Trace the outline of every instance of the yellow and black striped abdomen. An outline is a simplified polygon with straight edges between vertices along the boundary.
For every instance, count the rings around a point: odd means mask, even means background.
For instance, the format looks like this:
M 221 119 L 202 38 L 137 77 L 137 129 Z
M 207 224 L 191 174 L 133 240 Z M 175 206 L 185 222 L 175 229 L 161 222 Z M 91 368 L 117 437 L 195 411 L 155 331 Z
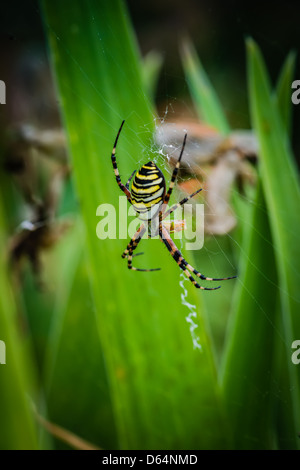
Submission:
M 140 214 L 145 214 L 154 206 L 163 202 L 165 191 L 165 180 L 163 174 L 153 161 L 151 161 L 143 166 L 135 175 L 131 188 L 131 201 L 136 212 Z

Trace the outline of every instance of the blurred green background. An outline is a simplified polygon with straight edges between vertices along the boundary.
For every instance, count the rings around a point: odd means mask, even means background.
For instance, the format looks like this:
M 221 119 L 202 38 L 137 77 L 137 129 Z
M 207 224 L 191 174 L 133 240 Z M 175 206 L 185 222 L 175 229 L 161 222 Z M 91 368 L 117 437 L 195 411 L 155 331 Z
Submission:
M 153 2 L 49 1 L 36 2 L 10 2 L 2 6 L 0 21 L 0 77 L 7 85 L 6 105 L 0 107 L 1 136 L 0 211 L 1 234 L 0 309 L 0 339 L 6 343 L 6 364 L 0 365 L 0 449 L 100 448 L 105 449 L 293 449 L 299 447 L 300 405 L 300 366 L 291 362 L 291 342 L 300 338 L 299 305 L 300 252 L 299 183 L 297 163 L 300 155 L 300 106 L 291 105 L 291 82 L 300 77 L 298 54 L 300 39 L 297 17 L 300 10 L 293 1 L 272 6 L 187 0 L 184 5 L 178 1 Z M 238 224 L 228 232 L 206 234 L 204 248 L 198 252 L 183 251 L 189 262 L 208 276 L 221 277 L 238 273 L 238 281 L 228 281 L 216 292 L 198 291 L 180 276 L 179 269 L 158 240 L 142 241 L 144 255 L 135 261 L 139 267 L 163 267 L 159 273 L 130 273 L 120 255 L 127 245 L 125 240 L 99 240 L 96 236 L 96 209 L 100 203 L 111 203 L 117 208 L 119 193 L 109 156 L 121 121 L 127 119 L 118 144 L 117 161 L 124 183 L 133 170 L 153 157 L 169 181 L 172 167 L 155 141 L 154 132 L 164 122 L 179 125 L 178 139 L 189 124 L 199 125 L 206 124 L 225 136 L 237 129 L 254 130 L 258 143 L 258 155 L 246 162 L 254 181 L 235 177 L 229 189 L 229 201 Z M 210 189 L 207 182 L 217 164 L 209 162 L 202 176 L 189 171 L 179 175 L 180 191 L 174 191 L 171 203 L 184 198 L 185 184 L 199 180 L 205 190 L 197 202 L 205 202 Z M 19 226 L 24 220 L 41 223 L 40 235 L 21 241 L 30 233 Z M 188 318 L 194 318 L 200 348 L 194 348 Z M 19 264 L 19 255 L 25 258 L 25 264 Z M 196 167 L 202 169 L 195 153 Z
M 161 2 L 157 1 L 137 3 L 129 0 L 127 4 L 134 29 L 142 55 L 154 50 L 163 54 L 162 70 L 159 77 L 155 99 L 159 110 L 165 111 L 165 102 L 172 101 L 172 107 L 179 106 L 182 113 L 189 115 L 194 111 L 189 101 L 189 95 L 179 56 L 178 43 L 182 35 L 190 35 L 217 89 L 230 121 L 236 129 L 250 126 L 247 100 L 245 52 L 244 41 L 248 34 L 258 42 L 266 57 L 271 78 L 275 81 L 286 55 L 293 49 L 297 50 L 300 42 L 298 23 L 299 8 L 297 2 L 289 1 L 284 4 L 262 4 L 258 7 L 251 3 L 242 5 L 235 1 L 227 2 L 188 0 L 184 5 L 178 0 Z M 1 76 L 5 78 L 15 70 L 13 56 L 23 51 L 34 52 L 38 49 L 41 55 L 39 62 L 40 66 L 46 62 L 45 38 L 38 3 L 31 1 L 25 2 L 6 2 L 1 14 Z M 300 117 L 299 107 L 295 106 L 293 124 L 294 130 L 299 127 Z M 299 140 L 297 132 L 293 132 L 293 142 L 297 159 L 299 159 Z M 295 78 L 299 77 L 300 69 L 299 60 L 296 62 Z M 15 74 L 10 81 L 8 93 L 14 88 Z M 51 118 L 51 124 L 57 117 L 56 115 Z

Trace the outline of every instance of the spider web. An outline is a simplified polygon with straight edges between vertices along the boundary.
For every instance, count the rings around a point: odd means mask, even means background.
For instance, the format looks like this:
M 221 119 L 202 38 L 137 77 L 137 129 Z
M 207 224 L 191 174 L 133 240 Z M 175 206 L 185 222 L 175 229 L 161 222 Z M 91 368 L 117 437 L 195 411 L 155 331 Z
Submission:
M 205 272 L 207 276 L 220 277 L 225 276 L 229 273 L 234 273 L 236 269 L 233 258 L 229 255 L 228 251 L 223 248 L 221 242 L 222 238 L 227 238 L 233 246 L 237 248 L 240 254 L 245 257 L 247 262 L 257 271 L 257 275 L 270 283 L 278 290 L 286 294 L 286 292 L 279 283 L 275 284 L 256 263 L 255 260 L 250 259 L 243 245 L 238 242 L 232 231 L 220 236 L 211 234 L 207 236 L 208 242 L 202 247 L 202 253 L 208 260 L 207 264 L 211 266 L 209 273 Z M 184 281 L 189 282 L 184 274 L 180 273 L 179 285 L 182 291 L 181 296 L 182 304 L 186 306 L 189 312 L 186 318 L 190 325 L 190 329 L 194 348 L 202 349 L 199 343 L 199 338 L 195 334 L 196 325 L 193 319 L 197 316 L 196 311 L 196 306 L 187 301 L 188 293 L 184 285 Z M 163 166 L 166 172 L 171 176 L 172 170 L 168 164 L 171 158 L 180 153 L 181 145 L 170 145 L 162 145 L 157 152 L 159 156 L 163 156 L 163 161 L 157 156 L 157 164 Z M 239 276 L 236 281 L 241 284 L 243 289 L 247 292 L 257 306 L 260 311 L 267 319 L 270 325 L 283 342 L 285 342 L 284 336 L 274 322 L 265 311 L 253 294 L 244 283 Z M 248 225 L 248 229 L 256 232 L 261 237 L 270 244 L 276 253 L 277 249 L 272 240 L 266 240 L 264 236 L 257 227 L 253 226 L 251 222 L 241 217 L 236 212 L 237 225 L 242 224 Z M 254 199 L 246 194 L 240 196 L 245 203 L 252 207 L 256 204 Z M 173 105 L 166 105 L 165 113 L 157 127 L 164 124 L 168 116 L 170 108 L 173 111 Z M 219 261 L 222 257 L 227 265 L 226 273 L 219 271 Z M 182 137 L 187 130 L 183 128 L 180 130 L 174 130 L 174 136 L 178 131 Z M 236 189 L 233 185 L 230 191 L 232 195 L 236 194 Z M 299 273 L 297 272 L 296 268 L 292 267 L 294 274 L 300 279 Z M 267 217 L 268 215 L 264 208 L 259 207 Z M 176 98 L 169 97 L 170 102 L 176 101 Z M 207 189 L 203 188 L 202 192 L 207 193 Z M 207 304 L 209 309 L 210 303 L 208 300 Z M 184 248 L 183 242 L 180 249 Z M 226 320 L 230 312 L 227 312 Z M 188 102 L 184 104 L 188 107 Z M 169 119 L 168 123 L 173 123 Z M 207 177 L 206 172 L 202 170 Z M 177 181 L 180 182 L 180 176 Z M 300 299 L 296 299 L 300 303 Z
M 142 151 L 139 153 L 140 157 L 137 161 L 135 156 L 127 154 L 127 158 L 132 160 L 133 167 L 136 168 L 143 165 L 150 156 L 158 166 L 164 169 L 164 173 L 170 178 L 172 173 L 172 169 L 169 163 L 171 157 L 180 153 L 181 145 L 170 144 L 158 146 L 153 135 L 148 147 L 142 148 L 142 141 L 140 137 L 140 129 L 130 129 L 134 132 L 137 144 Z M 236 267 L 234 263 L 233 258 L 228 255 L 228 251 L 224 249 L 219 237 L 214 235 L 210 235 L 210 241 L 204 243 L 202 250 L 203 254 L 208 260 L 207 264 L 210 265 L 210 272 L 205 272 L 205 275 L 216 277 L 222 277 L 235 272 Z M 164 69 L 165 97 L 165 108 L 162 116 L 153 115 L 153 120 L 156 130 L 160 128 L 165 122 L 172 123 L 173 115 L 175 123 L 177 116 L 177 108 L 184 110 L 184 114 L 191 115 L 191 105 L 189 97 L 179 99 L 168 93 L 168 81 L 169 73 Z M 195 311 L 195 305 L 188 301 L 188 292 L 184 284 L 191 282 L 179 271 L 179 286 L 181 290 L 181 302 L 187 308 L 187 312 L 186 320 L 189 324 L 193 347 L 197 349 L 201 350 L 201 343 L 199 338 L 196 334 L 197 325 L 195 321 L 197 315 Z M 92 82 L 85 70 L 73 55 L 67 49 L 67 52 L 78 68 L 83 77 L 102 99 L 112 114 L 117 116 L 121 123 L 125 116 L 120 116 L 112 105 L 110 104 L 96 84 Z M 244 249 L 231 233 L 227 233 L 223 238 L 228 238 L 248 260 L 257 271 L 259 277 L 260 275 L 269 282 L 273 283 L 257 265 L 254 260 L 249 259 L 247 254 Z M 278 335 L 282 338 L 281 334 L 255 297 L 243 283 L 239 277 L 236 282 L 240 283 L 262 312 L 267 317 L 271 327 L 275 329 Z M 109 121 L 94 108 L 92 104 L 85 101 L 82 96 L 75 95 L 75 98 L 80 101 L 92 111 L 98 119 L 102 120 L 115 131 Z M 227 265 L 226 272 L 219 272 L 219 261 L 220 257 L 226 260 Z M 256 204 L 251 197 L 244 195 L 243 197 L 246 203 L 250 205 Z M 186 83 L 182 79 L 183 95 L 186 95 Z M 127 120 L 137 111 L 133 110 L 124 118 Z M 182 137 L 186 131 L 184 125 L 179 132 Z M 276 248 L 271 239 L 268 241 L 276 252 Z M 294 267 L 294 274 L 299 279 L 299 274 Z M 60 42 L 60 39 L 52 29 L 52 32 Z M 250 226 L 251 229 L 258 231 L 257 227 Z M 118 64 L 116 62 L 116 67 L 123 73 Z M 275 285 L 278 290 L 283 288 L 279 285 Z M 112 30 L 111 34 L 116 36 L 116 32 Z M 91 22 L 96 20 L 91 16 Z M 139 90 L 140 93 L 144 93 L 144 90 Z M 246 222 L 238 220 L 237 223 Z M 145 94 L 146 100 L 150 99 Z M 232 194 L 236 191 L 233 187 Z M 207 190 L 203 188 L 203 193 Z M 214 243 L 209 243 L 212 239 Z M 176 194 L 176 190 L 172 195 Z

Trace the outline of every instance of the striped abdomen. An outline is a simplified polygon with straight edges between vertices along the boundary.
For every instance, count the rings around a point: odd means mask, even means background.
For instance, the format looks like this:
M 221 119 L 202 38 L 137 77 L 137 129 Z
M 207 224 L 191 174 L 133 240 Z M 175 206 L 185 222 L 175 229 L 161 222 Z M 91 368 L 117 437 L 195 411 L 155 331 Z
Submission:
M 163 202 L 165 191 L 165 180 L 163 174 L 156 165 L 156 164 L 151 161 L 144 165 L 135 175 L 131 188 L 131 201 L 137 213 L 142 214 L 146 213 L 154 206 Z

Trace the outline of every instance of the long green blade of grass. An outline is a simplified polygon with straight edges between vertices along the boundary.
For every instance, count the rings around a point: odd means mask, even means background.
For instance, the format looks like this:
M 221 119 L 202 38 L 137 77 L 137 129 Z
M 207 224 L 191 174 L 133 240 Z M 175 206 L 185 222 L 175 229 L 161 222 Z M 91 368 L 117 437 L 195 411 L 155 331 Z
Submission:
M 289 136 L 291 132 L 292 109 L 291 102 L 291 84 L 293 80 L 296 58 L 296 53 L 292 50 L 287 57 L 285 62 L 283 66 L 278 80 L 275 99 L 277 103 L 277 107 L 281 116 L 282 120 L 282 124 L 286 127 L 286 131 Z
M 187 321 L 188 307 L 182 303 L 178 267 L 158 240 L 146 240 L 142 242 L 145 254 L 135 261 L 138 267 L 163 268 L 159 273 L 135 273 L 129 271 L 120 256 L 129 240 L 111 239 L 99 240 L 96 235 L 97 218 L 96 211 L 99 204 L 105 203 L 117 208 L 120 192 L 115 181 L 110 156 L 115 138 L 122 119 L 127 119 L 118 144 L 117 156 L 122 178 L 125 182 L 134 169 L 155 156 L 152 152 L 153 113 L 143 87 L 138 55 L 126 11 L 119 0 L 108 2 L 84 1 L 70 2 L 43 1 L 46 28 L 49 38 L 65 124 L 68 135 L 75 181 L 86 231 L 86 246 L 89 257 L 88 262 L 97 322 L 106 364 L 120 448 L 209 448 L 226 446 L 222 417 L 219 406 L 216 376 L 208 338 L 200 316 L 196 319 L 198 326 L 197 332 L 202 349 L 193 349 L 192 340 Z M 197 311 L 201 310 L 200 295 L 186 282 L 189 302 L 196 304 Z M 117 215 L 121 217 L 121 227 L 126 226 L 125 213 L 118 210 Z
M 239 448 L 271 448 L 280 445 L 277 433 L 282 435 L 286 446 L 295 447 L 296 440 L 290 429 L 294 425 L 290 405 L 290 399 L 285 393 L 289 387 L 285 384 L 278 385 L 281 377 L 281 353 L 286 347 L 286 339 L 282 330 L 282 324 L 277 316 L 279 296 L 281 289 L 277 275 L 276 259 L 279 250 L 274 246 L 269 219 L 272 215 L 265 203 L 262 186 L 264 182 L 263 175 L 259 181 L 255 203 L 252 210 L 251 227 L 246 244 L 243 248 L 247 255 L 244 268 L 240 274 L 241 284 L 237 293 L 222 372 L 224 395 L 232 421 L 235 445 Z M 291 116 L 291 102 L 288 94 L 294 59 L 290 56 L 283 66 L 273 101 L 277 104 L 272 111 L 281 119 L 282 126 L 289 127 Z M 285 419 L 281 423 L 280 430 L 276 429 L 277 409 L 282 407 L 285 402 Z M 250 404 L 245 412 L 243 403 Z M 280 395 L 277 391 L 281 388 Z
M 225 134 L 229 133 L 230 128 L 216 92 L 212 86 L 209 78 L 201 63 L 199 58 L 192 44 L 186 38 L 182 44 L 181 50 L 182 62 L 188 85 L 195 104 L 198 115 L 202 119 L 208 124 L 216 128 L 220 133 Z
M 264 201 L 261 184 L 259 183 L 255 202 L 253 206 L 251 218 L 248 222 L 252 228 L 242 248 L 246 255 L 243 263 L 239 272 L 239 288 L 236 292 L 227 340 L 225 354 L 223 359 L 222 382 L 226 407 L 232 427 L 234 446 L 238 449 L 268 449 L 272 446 L 270 389 L 273 379 L 271 371 L 274 339 L 274 334 L 282 342 L 281 332 L 276 329 L 276 307 L 277 297 L 274 293 L 274 288 L 277 284 L 276 268 L 267 211 Z
M 285 338 L 286 366 L 289 372 L 291 400 L 293 408 L 295 430 L 294 431 L 295 441 L 300 440 L 296 437 L 300 424 L 300 378 L 296 367 L 291 360 L 291 345 L 294 340 L 300 337 L 300 323 L 299 310 L 300 296 L 299 292 L 300 250 L 299 242 L 300 230 L 300 191 L 298 173 L 287 137 L 286 127 L 282 123 L 282 118 L 277 110 L 275 101 L 272 96 L 269 80 L 261 54 L 253 39 L 247 40 L 249 82 L 250 102 L 253 126 L 256 131 L 260 146 L 261 172 L 264 192 L 269 211 L 272 236 L 275 248 L 277 267 L 280 285 L 279 293 L 281 302 L 282 320 Z
M 271 427 L 272 420 L 273 400 L 262 400 L 262 395 L 269 396 L 270 392 L 274 396 L 279 392 L 271 384 L 277 383 L 281 373 L 274 359 L 274 347 L 282 349 L 286 342 L 280 331 L 280 325 L 276 319 L 277 299 L 275 292 L 277 282 L 275 258 L 266 207 L 260 182 L 250 219 L 240 214 L 239 220 L 244 222 L 244 242 L 241 238 L 241 259 L 239 272 L 240 286 L 236 293 L 227 346 L 223 364 L 222 377 L 225 401 L 232 426 L 234 446 L 238 448 L 269 448 L 276 445 L 276 431 Z M 224 117 L 219 103 L 214 99 L 207 99 L 207 97 L 215 97 L 215 93 L 207 83 L 203 68 L 197 67 L 196 55 L 188 50 L 185 54 L 189 59 L 189 68 L 185 63 L 186 73 L 193 81 L 193 70 L 198 80 L 197 86 L 195 78 L 191 87 L 192 94 L 195 98 L 195 89 L 202 99 L 194 100 L 199 113 L 203 113 L 209 123 L 218 128 Z M 282 69 L 275 98 L 282 121 L 288 131 L 290 126 L 291 116 L 290 85 L 294 67 L 294 55 L 290 54 Z M 281 433 L 285 438 L 289 435 L 289 445 L 292 445 L 288 429 L 291 420 Z M 261 358 L 260 362 L 253 360 L 253 348 Z M 244 401 L 250 404 L 248 412 L 244 408 Z M 274 360 L 276 370 L 271 372 Z M 249 341 L 252 330 L 254 339 Z M 285 416 L 290 414 L 287 406 Z M 264 279 L 259 278 L 263 273 Z M 206 83 L 205 87 L 200 83 Z M 267 375 L 266 370 L 270 371 Z
M 162 54 L 154 50 L 152 50 L 146 54 L 143 58 L 142 67 L 142 78 L 147 92 L 150 97 L 154 100 L 156 92 L 157 85 L 163 62 L 164 59 Z
M 275 336 L 274 351 L 274 370 L 277 377 L 275 379 L 278 384 L 278 390 L 280 393 L 280 400 L 273 399 L 273 408 L 274 420 L 277 426 L 276 444 L 278 448 L 288 449 L 295 446 L 295 436 L 294 411 L 291 401 L 290 386 L 289 371 L 286 365 L 285 343 Z M 296 59 L 296 55 L 292 50 L 287 57 L 281 71 L 273 98 L 274 98 L 278 110 L 281 117 L 282 123 L 286 130 L 288 137 L 291 138 L 292 124 L 292 114 L 293 107 L 291 103 L 290 86 L 294 78 L 295 63 Z M 283 319 L 280 313 L 280 304 L 278 301 L 277 310 L 277 324 L 279 329 L 283 330 Z M 296 437 L 296 446 L 299 443 Z
M 213 127 L 222 134 L 226 134 L 230 131 L 230 127 L 218 96 L 196 52 L 194 47 L 188 40 L 184 40 L 181 46 L 181 52 L 182 62 L 190 92 L 197 112 L 200 118 Z M 212 329 L 216 354 L 221 357 L 223 348 L 224 336 L 224 332 L 232 299 L 233 291 L 235 287 L 235 283 L 229 283 L 223 287 L 224 293 L 223 297 L 217 296 L 205 297 L 204 302 L 207 319 Z M 203 268 L 203 272 L 210 272 L 214 269 L 220 272 L 226 272 L 229 268 L 230 262 L 233 267 L 235 264 L 232 248 L 235 248 L 226 237 L 220 237 L 212 237 L 206 241 L 207 252 L 203 254 L 203 249 L 196 254 L 196 258 Z M 217 262 L 216 258 L 212 261 L 209 252 L 221 251 L 222 255 Z M 244 216 L 245 212 L 244 207 L 239 216 L 239 221 Z M 208 206 L 205 210 L 209 211 Z M 226 256 L 223 255 L 225 251 Z
M 267 448 L 285 443 L 284 447 L 295 446 L 295 435 L 290 428 L 294 426 L 289 391 L 289 384 L 283 384 L 281 353 L 287 346 L 286 337 L 281 333 L 282 325 L 276 316 L 278 295 L 276 287 L 278 283 L 276 272 L 275 253 L 278 254 L 278 246 L 274 251 L 268 211 L 260 181 L 259 181 L 254 205 L 251 210 L 237 212 L 243 236 L 239 238 L 240 251 L 239 276 L 240 283 L 236 293 L 221 375 L 227 411 L 231 421 L 235 448 Z M 223 127 L 224 115 L 219 103 L 193 48 L 188 42 L 183 49 L 183 63 L 190 88 L 199 115 L 205 116 L 205 120 L 221 131 L 227 129 Z M 273 109 L 286 132 L 290 133 L 291 123 L 291 109 L 290 88 L 295 62 L 295 55 L 291 53 L 283 66 L 275 94 L 272 98 L 273 104 L 278 110 Z M 279 409 L 285 409 L 277 425 L 278 437 L 274 427 Z M 279 394 L 275 385 L 281 381 L 282 399 L 273 399 Z M 237 210 L 243 201 L 237 198 Z M 266 401 L 261 397 L 271 395 L 271 399 Z M 259 103 L 264 106 L 264 97 L 260 97 Z M 253 358 L 253 349 L 256 357 L 260 357 L 259 362 Z M 246 401 L 249 405 L 245 411 L 244 405 Z M 260 85 L 257 79 L 257 90 Z M 282 284 L 278 288 L 282 292 Z M 271 416 L 275 409 L 275 416 Z
M 97 331 L 97 325 L 94 312 L 91 307 L 92 301 L 84 251 L 84 240 L 81 220 L 79 218 L 70 232 L 55 250 L 53 261 L 57 264 L 60 260 L 60 271 L 56 291 L 56 303 L 49 337 L 45 367 L 45 389 L 47 408 L 47 418 L 52 422 L 60 426 L 92 444 L 105 448 L 116 448 L 116 437 L 103 354 Z M 64 448 L 65 444 L 56 442 L 56 447 Z M 76 388 L 76 394 L 72 393 Z
M 286 366 L 285 348 L 284 343 L 276 341 L 275 346 L 276 350 L 274 356 L 274 363 L 276 364 L 278 380 L 278 386 L 281 396 L 279 403 L 274 403 L 274 415 L 277 421 L 277 447 L 287 449 L 294 446 L 295 439 L 294 428 L 294 414 L 291 402 L 290 387 L 289 372 Z M 296 54 L 292 51 L 287 57 L 280 74 L 276 89 L 275 100 L 282 119 L 282 123 L 285 127 L 288 135 L 291 139 L 292 121 L 292 111 L 293 107 L 291 103 L 290 86 L 294 78 L 295 63 L 296 59 Z M 282 329 L 282 316 L 277 315 L 277 319 L 278 327 Z

